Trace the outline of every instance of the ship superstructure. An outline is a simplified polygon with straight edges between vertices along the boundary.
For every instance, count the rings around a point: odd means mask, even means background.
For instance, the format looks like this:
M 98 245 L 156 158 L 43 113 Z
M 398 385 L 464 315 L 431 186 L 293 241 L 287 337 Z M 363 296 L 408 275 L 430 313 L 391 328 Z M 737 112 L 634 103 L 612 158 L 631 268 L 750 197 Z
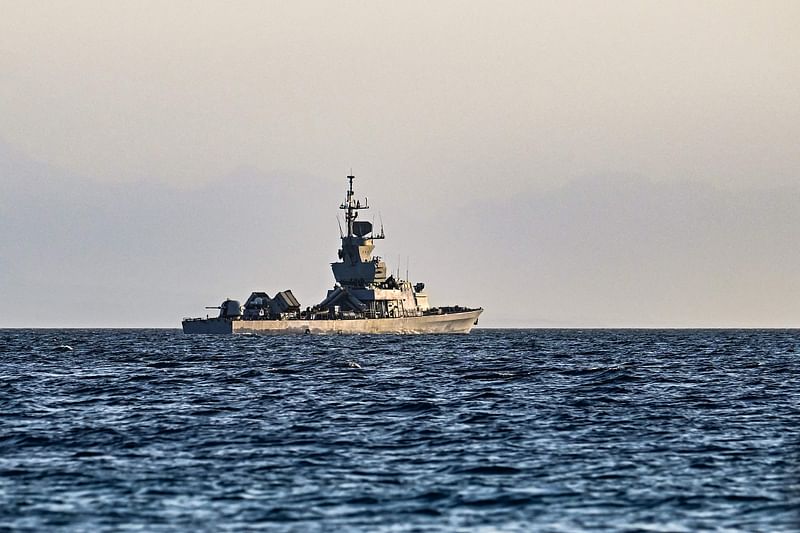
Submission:
M 340 261 L 331 264 L 336 283 L 334 289 L 328 291 L 327 297 L 316 307 L 324 313 L 334 308 L 334 315 L 337 309 L 342 313 L 361 315 L 367 318 L 380 318 L 418 316 L 429 310 L 428 297 L 422 292 L 425 284 L 419 283 L 412 287 L 411 282 L 397 279 L 392 275 L 387 275 L 387 266 L 380 257 L 372 255 L 375 246 L 373 241 L 386 238 L 382 228 L 376 235 L 372 222 L 358 220 L 360 210 L 369 209 L 368 200 L 361 201 L 355 198 L 353 187 L 354 176 L 347 176 L 349 185 L 345 202 L 339 208 L 345 212 L 346 234 L 341 234 L 341 247 L 338 253 Z
M 345 200 L 339 207 L 344 213 L 346 229 L 340 228 L 341 247 L 338 252 L 339 261 L 330 264 L 336 283 L 319 304 L 302 310 L 299 303 L 290 290 L 280 292 L 271 298 L 264 292 L 253 292 L 243 306 L 236 300 L 227 300 L 217 307 L 220 311 L 219 316 L 214 318 L 183 319 L 183 330 L 187 333 L 398 333 L 467 333 L 477 321 L 482 309 L 471 309 L 458 306 L 446 307 L 431 307 L 422 282 L 414 284 L 388 273 L 386 263 L 378 256 L 373 256 L 374 241 L 386 238 L 382 226 L 377 233 L 371 222 L 359 219 L 360 212 L 369 209 L 368 199 L 356 199 L 353 187 L 355 176 L 349 175 Z

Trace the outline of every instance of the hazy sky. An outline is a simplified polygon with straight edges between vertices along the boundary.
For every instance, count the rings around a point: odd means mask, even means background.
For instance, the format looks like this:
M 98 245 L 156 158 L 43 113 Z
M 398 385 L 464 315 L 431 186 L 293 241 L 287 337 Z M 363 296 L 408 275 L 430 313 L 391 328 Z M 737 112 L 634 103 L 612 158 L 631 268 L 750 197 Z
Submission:
M 334 220 L 350 168 L 359 176 L 355 186 L 381 211 L 388 238 L 376 249 L 394 268 L 410 259 L 411 277 L 426 282 L 433 304 L 483 305 L 485 326 L 800 326 L 800 30 L 800 2 L 528 2 L 37 2 L 0 0 L 0 298 L 0 326 L 177 326 L 183 315 L 198 315 L 227 296 L 244 299 L 253 290 L 293 289 L 305 306 L 319 302 L 333 281 L 328 262 L 336 260 L 338 230 Z

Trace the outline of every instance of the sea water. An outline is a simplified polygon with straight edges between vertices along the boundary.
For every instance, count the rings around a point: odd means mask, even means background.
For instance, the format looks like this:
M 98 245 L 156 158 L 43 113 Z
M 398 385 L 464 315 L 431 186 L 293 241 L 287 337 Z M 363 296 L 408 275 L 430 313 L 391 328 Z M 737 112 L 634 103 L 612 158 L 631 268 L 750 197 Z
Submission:
M 797 531 L 799 526 L 800 330 L 478 330 L 467 336 L 306 336 L 288 337 L 190 336 L 175 330 L 0 330 L 0 530 L 25 531 L 398 531 Z

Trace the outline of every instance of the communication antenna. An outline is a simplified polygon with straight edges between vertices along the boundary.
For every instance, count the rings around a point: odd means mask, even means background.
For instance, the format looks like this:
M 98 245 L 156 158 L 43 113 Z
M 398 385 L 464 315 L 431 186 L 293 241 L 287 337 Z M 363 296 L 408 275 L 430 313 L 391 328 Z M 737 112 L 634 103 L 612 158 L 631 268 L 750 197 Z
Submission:
M 341 222 L 338 216 L 338 214 L 336 217 L 338 228 L 339 226 L 340 238 L 344 238 L 343 231 L 341 224 Z
M 410 280 L 409 279 L 409 270 L 410 256 L 407 256 L 406 273 L 406 281 Z

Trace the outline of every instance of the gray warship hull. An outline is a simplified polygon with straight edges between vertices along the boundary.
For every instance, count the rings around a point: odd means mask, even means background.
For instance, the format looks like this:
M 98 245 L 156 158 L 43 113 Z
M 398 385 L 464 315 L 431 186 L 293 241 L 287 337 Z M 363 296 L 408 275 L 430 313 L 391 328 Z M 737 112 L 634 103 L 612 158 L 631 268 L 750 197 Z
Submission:
M 201 334 L 241 334 L 274 335 L 309 334 L 319 335 L 344 334 L 468 334 L 477 321 L 483 309 L 476 309 L 461 312 L 433 315 L 394 318 L 317 320 L 292 319 L 288 320 L 246 320 L 226 318 L 186 319 L 182 323 L 184 333 Z

